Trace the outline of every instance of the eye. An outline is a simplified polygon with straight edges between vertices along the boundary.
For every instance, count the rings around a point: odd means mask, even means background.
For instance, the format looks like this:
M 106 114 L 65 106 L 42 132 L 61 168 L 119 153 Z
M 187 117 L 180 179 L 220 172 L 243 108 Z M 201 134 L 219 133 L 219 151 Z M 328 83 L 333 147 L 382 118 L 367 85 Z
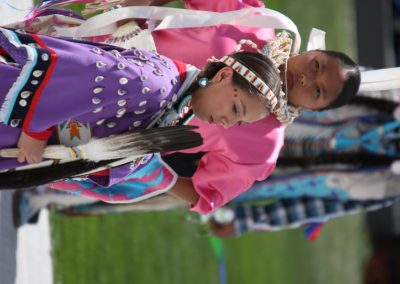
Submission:
M 316 97 L 318 100 L 321 94 L 321 91 L 320 87 L 317 87 L 316 90 Z
M 238 111 L 235 103 L 233 106 L 233 109 L 232 110 L 235 115 L 239 114 L 238 113 Z

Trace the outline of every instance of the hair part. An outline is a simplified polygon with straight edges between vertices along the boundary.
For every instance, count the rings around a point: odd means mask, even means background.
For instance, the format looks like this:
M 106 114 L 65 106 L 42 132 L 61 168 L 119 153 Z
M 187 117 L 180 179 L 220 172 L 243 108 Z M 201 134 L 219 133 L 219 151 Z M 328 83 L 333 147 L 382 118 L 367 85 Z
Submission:
M 361 80 L 361 75 L 359 67 L 349 56 L 344 53 L 336 51 L 324 50 L 318 50 L 318 51 L 327 55 L 334 59 L 338 60 L 345 74 L 345 79 L 342 90 L 334 101 L 328 106 L 324 110 L 337 108 L 345 105 L 351 102 L 354 98 L 358 92 L 360 86 Z
M 270 59 L 259 53 L 243 51 L 244 52 L 238 52 L 228 55 L 230 56 L 251 70 L 259 78 L 264 81 L 275 95 L 278 96 L 281 89 L 281 81 L 278 70 Z M 259 90 L 243 77 L 235 71 L 233 74 L 232 80 L 234 85 L 248 92 L 253 96 L 254 95 L 261 97 Z M 228 66 L 221 62 L 209 62 L 199 75 L 199 78 L 205 77 L 206 78 L 211 79 L 224 67 Z M 196 83 L 191 85 L 190 91 L 193 92 L 200 88 Z

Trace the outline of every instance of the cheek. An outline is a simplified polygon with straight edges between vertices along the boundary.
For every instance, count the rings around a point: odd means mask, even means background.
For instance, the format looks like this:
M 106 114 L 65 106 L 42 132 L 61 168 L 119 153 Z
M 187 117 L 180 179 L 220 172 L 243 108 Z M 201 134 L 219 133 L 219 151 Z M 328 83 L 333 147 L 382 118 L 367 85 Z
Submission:
M 217 97 L 209 104 L 209 108 L 217 112 L 219 112 L 223 111 L 227 109 L 231 103 L 231 102 L 230 98 L 226 97 Z
M 225 108 L 227 108 L 228 103 L 227 102 L 220 101 L 216 102 L 214 106 L 212 107 L 217 110 L 221 110 Z

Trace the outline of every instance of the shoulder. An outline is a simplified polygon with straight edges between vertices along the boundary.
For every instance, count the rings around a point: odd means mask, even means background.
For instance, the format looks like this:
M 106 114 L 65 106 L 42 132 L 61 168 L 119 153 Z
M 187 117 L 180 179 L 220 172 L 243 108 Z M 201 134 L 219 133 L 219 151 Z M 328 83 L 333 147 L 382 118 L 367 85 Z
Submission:
M 285 125 L 279 122 L 274 115 L 269 115 L 269 116 L 261 120 L 251 124 L 240 126 L 241 130 L 235 136 L 235 143 L 242 148 L 245 148 L 245 152 L 241 155 L 243 160 L 256 161 L 263 163 L 275 163 L 278 157 L 280 151 L 284 143 L 284 139 Z
M 193 0 L 185 0 L 184 2 L 186 8 L 196 10 L 203 10 L 217 12 L 223 12 L 255 7 L 265 7 L 263 1 L 255 0 L 231 0 L 215 1 Z

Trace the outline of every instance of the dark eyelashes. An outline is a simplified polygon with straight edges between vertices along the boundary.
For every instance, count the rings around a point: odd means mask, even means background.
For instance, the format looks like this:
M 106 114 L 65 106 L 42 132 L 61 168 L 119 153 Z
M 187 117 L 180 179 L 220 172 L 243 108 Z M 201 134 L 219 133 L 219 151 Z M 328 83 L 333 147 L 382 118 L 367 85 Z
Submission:
M 235 114 L 237 115 L 238 113 L 236 105 L 234 103 L 233 108 L 234 109 L 232 109 Z

